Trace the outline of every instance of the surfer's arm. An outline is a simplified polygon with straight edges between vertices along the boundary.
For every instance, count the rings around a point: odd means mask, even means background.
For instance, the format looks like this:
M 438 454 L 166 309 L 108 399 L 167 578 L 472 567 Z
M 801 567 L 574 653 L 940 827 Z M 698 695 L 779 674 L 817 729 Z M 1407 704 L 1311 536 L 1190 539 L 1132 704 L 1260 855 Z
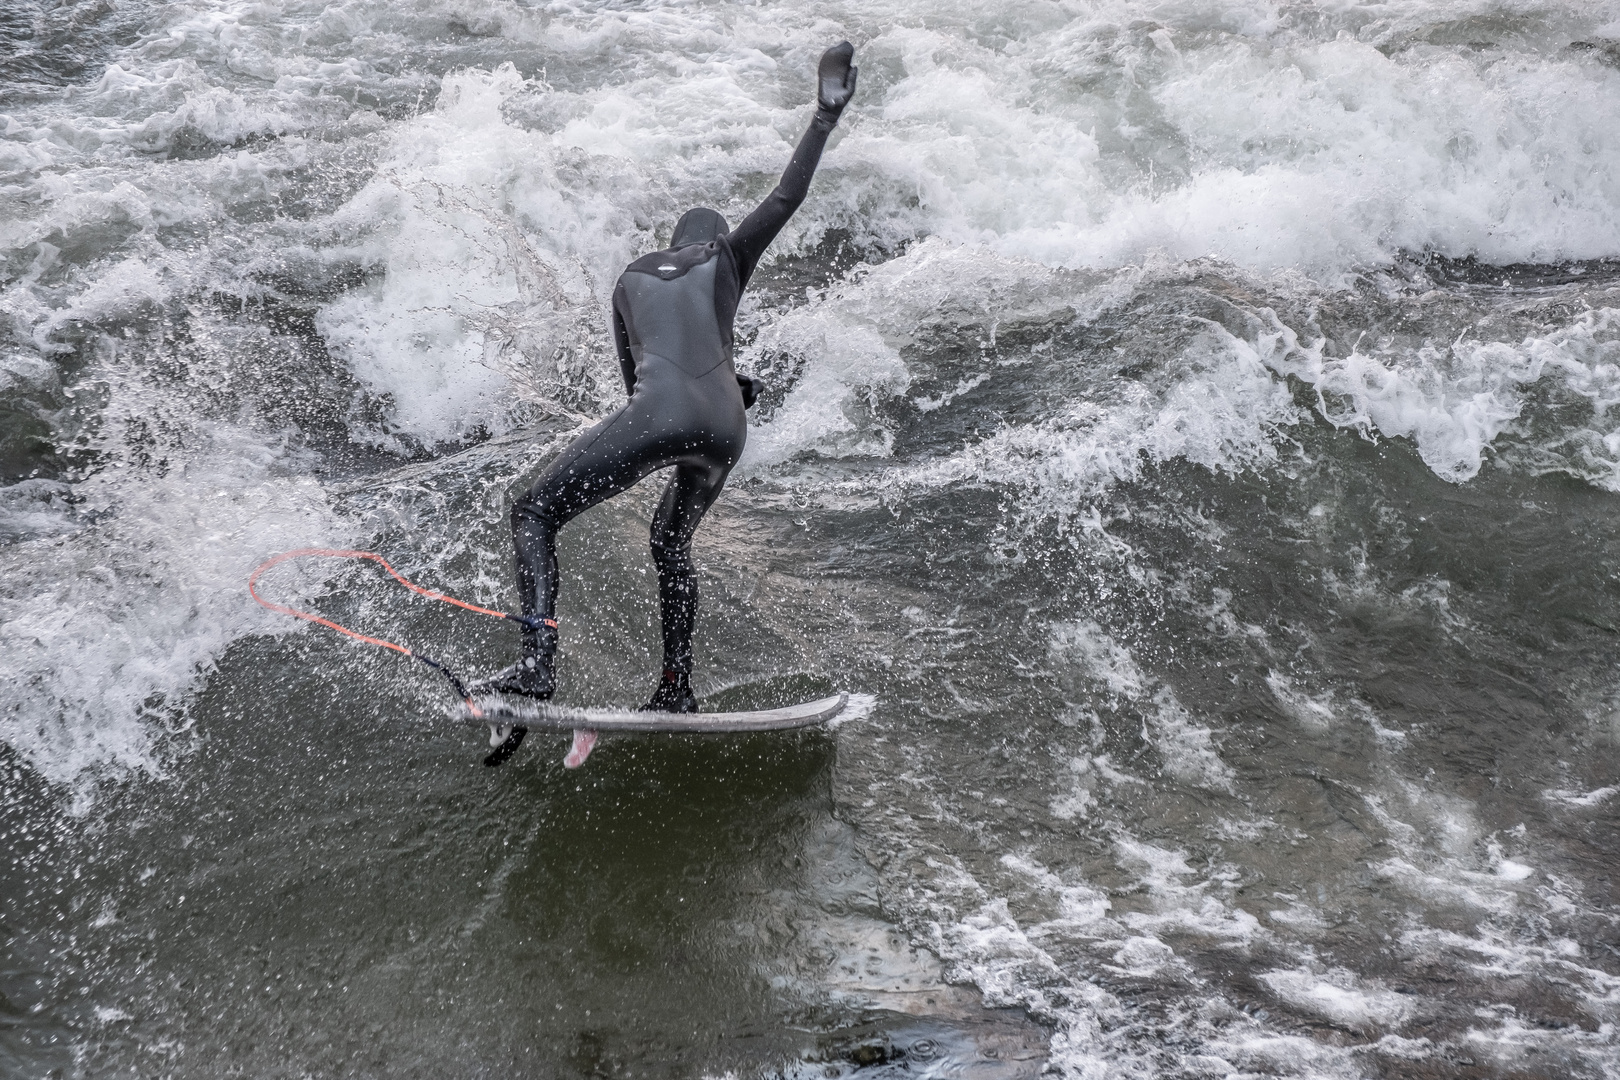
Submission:
M 612 324 L 616 350 L 627 394 L 633 393 L 635 384 L 635 361 L 630 348 L 630 338 L 626 324 L 620 310 L 616 289 L 612 310 Z
M 766 248 L 804 200 L 828 138 L 854 91 L 858 69 L 850 64 L 854 48 L 847 41 L 825 50 L 818 69 L 818 96 L 815 116 L 800 141 L 779 183 L 769 196 L 730 233 L 728 238 L 737 260 L 739 286 L 745 287 Z

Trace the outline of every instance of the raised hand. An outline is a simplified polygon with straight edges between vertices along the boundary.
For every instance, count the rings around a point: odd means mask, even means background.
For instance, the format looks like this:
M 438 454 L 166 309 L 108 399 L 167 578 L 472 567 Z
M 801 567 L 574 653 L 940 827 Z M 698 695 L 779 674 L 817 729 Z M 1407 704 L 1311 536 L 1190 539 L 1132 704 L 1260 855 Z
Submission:
M 854 49 L 850 42 L 844 41 L 829 48 L 823 53 L 818 66 L 818 105 L 836 116 L 842 111 L 854 94 L 858 68 L 851 65 Z

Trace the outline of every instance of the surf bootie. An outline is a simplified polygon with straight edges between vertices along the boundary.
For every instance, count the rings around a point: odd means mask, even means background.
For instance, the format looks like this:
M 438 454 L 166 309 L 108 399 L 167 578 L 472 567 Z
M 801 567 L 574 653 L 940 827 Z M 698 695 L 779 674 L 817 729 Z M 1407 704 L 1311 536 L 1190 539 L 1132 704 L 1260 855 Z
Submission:
M 522 655 L 518 662 L 470 686 L 468 691 L 475 696 L 497 693 L 514 694 L 547 701 L 555 691 L 554 655 L 559 637 L 553 623 L 525 629 L 522 640 Z M 491 743 L 494 748 L 484 760 L 485 767 L 496 767 L 503 764 L 515 754 L 527 734 L 527 729 L 520 725 L 508 727 L 504 725 L 491 728 Z
M 514 694 L 542 700 L 550 699 L 555 690 L 555 677 L 550 655 L 526 656 L 514 664 L 484 679 L 470 685 L 469 690 L 476 695 L 496 693 Z
M 648 703 L 642 707 L 642 711 L 659 711 L 673 713 L 692 713 L 698 710 L 697 701 L 689 683 L 689 674 L 682 672 L 677 672 L 666 669 L 663 674 L 663 679 Z
M 474 695 L 497 693 L 514 694 L 542 700 L 548 700 L 555 691 L 554 655 L 557 642 L 556 629 L 547 627 L 537 632 L 524 634 L 522 658 L 516 663 L 472 684 L 469 688 Z

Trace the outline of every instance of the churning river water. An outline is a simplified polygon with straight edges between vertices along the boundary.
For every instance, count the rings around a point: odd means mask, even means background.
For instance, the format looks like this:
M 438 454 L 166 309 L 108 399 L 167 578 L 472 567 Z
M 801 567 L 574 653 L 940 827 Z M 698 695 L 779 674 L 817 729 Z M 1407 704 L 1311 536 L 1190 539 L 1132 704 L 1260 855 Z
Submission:
M 1615 1078 L 1620 1056 L 1620 4 L 1570 0 L 826 0 L 612 0 L 8 0 L 0 20 L 0 1065 L 5 1077 L 1252 1077 Z M 771 188 L 808 117 L 815 57 L 843 36 L 857 44 L 860 86 L 810 191 L 739 314 L 739 366 L 768 380 L 744 459 L 702 530 L 698 689 L 709 708 L 772 705 L 841 688 L 861 705 L 836 729 L 733 737 L 608 736 L 582 771 L 562 770 L 563 737 L 533 736 L 506 768 L 483 769 L 479 736 L 444 721 L 452 698 L 430 670 L 254 606 L 244 579 L 264 557 L 296 546 L 366 547 L 420 582 L 493 606 L 515 607 L 505 509 L 559 445 L 622 398 L 605 310 L 619 268 L 666 241 L 682 209 L 713 204 L 735 221 Z M 564 529 L 562 700 L 585 705 L 642 700 L 657 674 L 650 482 Z M 370 565 L 278 568 L 266 591 L 481 673 L 507 661 L 517 641 L 503 625 L 410 597 Z

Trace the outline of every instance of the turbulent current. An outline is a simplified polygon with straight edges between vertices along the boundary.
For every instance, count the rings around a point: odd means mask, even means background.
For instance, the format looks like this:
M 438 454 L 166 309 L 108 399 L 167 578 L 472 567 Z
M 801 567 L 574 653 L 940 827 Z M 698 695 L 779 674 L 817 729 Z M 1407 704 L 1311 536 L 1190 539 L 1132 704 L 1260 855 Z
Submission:
M 0 1065 L 5 1077 L 1254 1077 L 1609 1078 L 1620 1068 L 1620 4 L 1580 0 L 827 0 L 9 0 L 0 17 Z M 430 670 L 253 605 L 245 577 L 270 554 L 308 545 L 377 550 L 412 579 L 487 606 L 515 607 L 506 508 L 564 442 L 623 399 L 606 314 L 614 277 L 696 204 L 738 220 L 771 189 L 811 111 L 816 56 L 843 37 L 856 43 L 860 84 L 804 204 L 762 266 L 739 314 L 738 368 L 766 380 L 743 459 L 701 530 L 697 688 L 707 708 L 763 707 L 844 689 L 862 705 L 834 729 L 738 736 L 607 735 L 584 770 L 562 770 L 563 737 L 533 735 L 504 769 L 483 769 L 480 736 L 446 722 L 453 698 Z M 657 597 L 646 537 L 656 478 L 563 529 L 561 701 L 636 703 L 658 675 Z M 370 565 L 322 563 L 266 574 L 269 595 L 485 673 L 513 657 L 510 625 L 413 598 Z

